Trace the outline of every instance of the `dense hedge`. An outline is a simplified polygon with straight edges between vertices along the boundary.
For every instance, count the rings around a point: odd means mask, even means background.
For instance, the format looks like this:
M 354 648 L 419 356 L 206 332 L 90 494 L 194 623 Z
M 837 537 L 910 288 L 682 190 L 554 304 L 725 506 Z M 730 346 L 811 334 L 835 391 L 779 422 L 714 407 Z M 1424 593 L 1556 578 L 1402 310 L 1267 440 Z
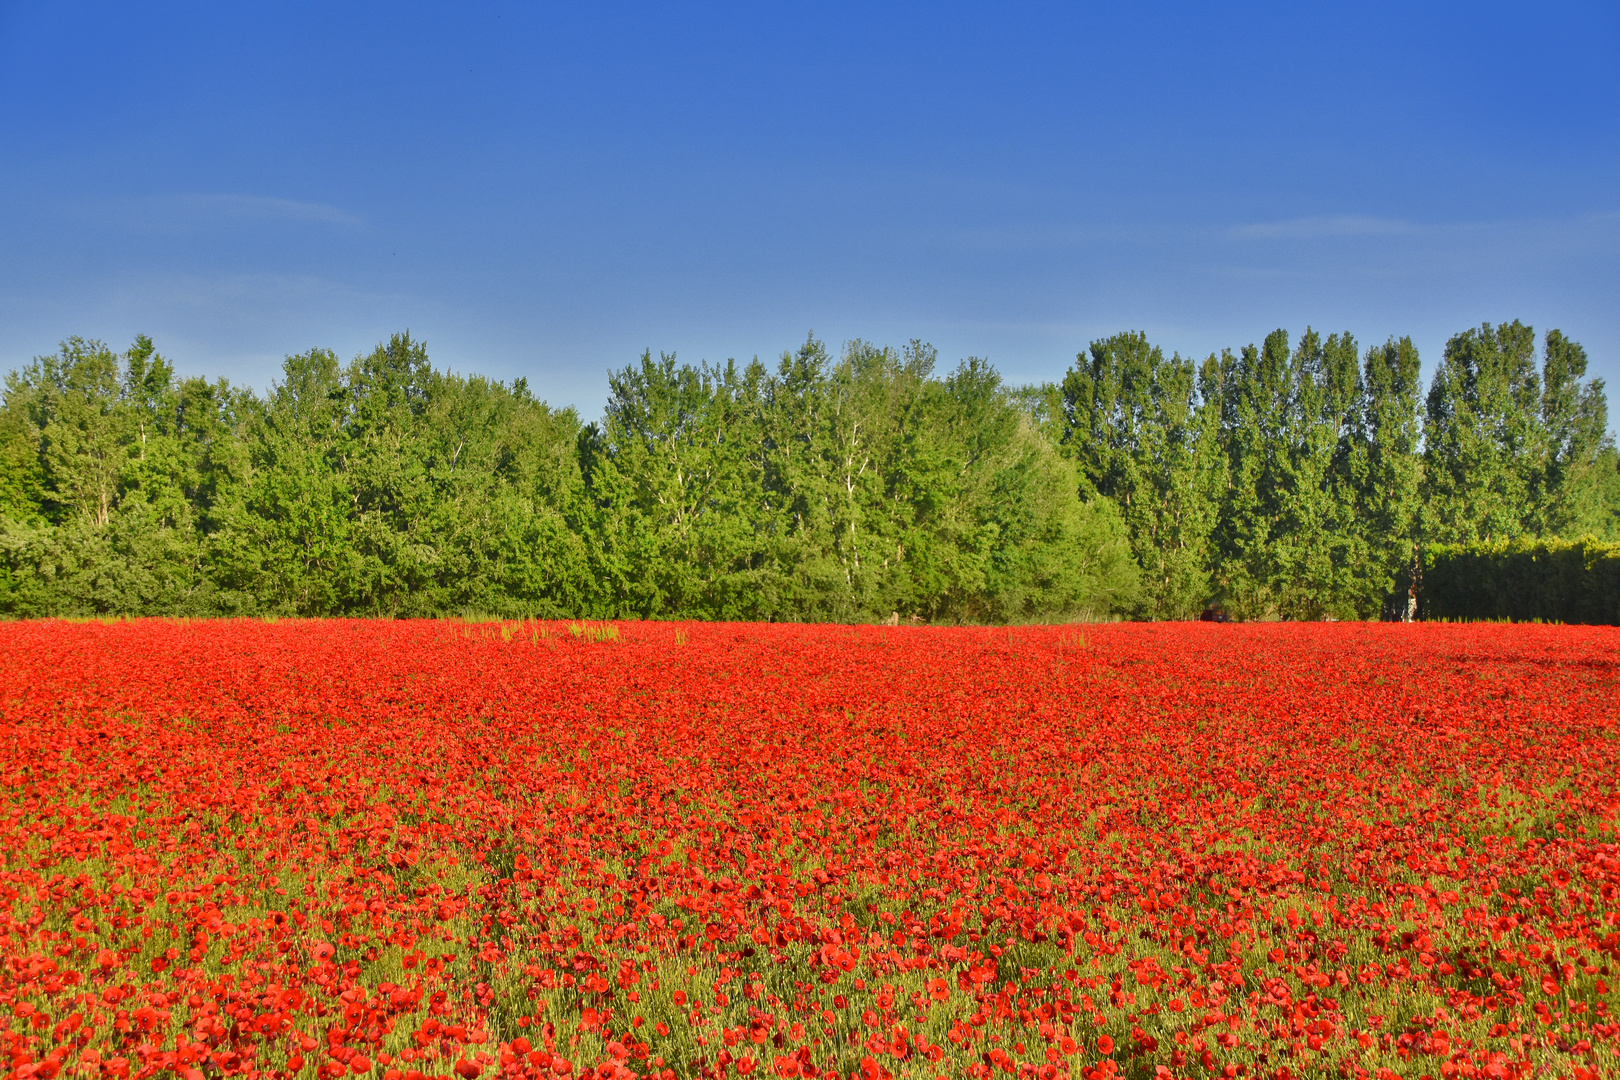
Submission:
M 1602 543 L 1589 537 L 1571 541 L 1527 539 L 1490 544 L 1432 545 L 1425 551 L 1419 599 L 1419 616 L 1426 619 L 1498 619 L 1620 625 L 1620 544 Z

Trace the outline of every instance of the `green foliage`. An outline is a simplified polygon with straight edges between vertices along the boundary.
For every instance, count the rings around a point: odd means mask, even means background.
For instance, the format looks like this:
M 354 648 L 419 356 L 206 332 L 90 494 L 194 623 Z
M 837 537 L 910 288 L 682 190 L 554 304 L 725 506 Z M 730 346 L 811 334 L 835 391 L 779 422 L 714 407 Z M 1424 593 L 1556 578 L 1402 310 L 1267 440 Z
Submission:
M 1197 614 L 1211 595 L 1210 570 L 1219 495 L 1226 485 L 1226 464 L 1220 449 L 1216 412 L 1201 406 L 1193 364 L 1177 355 L 1168 360 L 1139 333 L 1126 333 L 1093 343 L 1066 375 L 1060 389 L 1060 449 L 1075 462 L 1088 486 L 1115 504 L 1127 528 L 1134 556 L 1143 571 L 1138 613 L 1154 618 L 1183 618 Z
M 1082 500 L 1073 474 L 1036 429 L 1033 419 L 987 364 L 971 358 L 943 380 L 933 376 L 936 354 L 916 341 L 900 352 L 856 341 L 835 362 L 813 338 L 770 373 L 760 363 L 694 368 L 649 355 L 610 378 L 611 395 L 602 426 L 587 431 L 582 458 L 593 504 L 593 553 L 616 614 L 740 619 L 869 620 L 906 616 L 935 621 L 1014 621 L 1106 616 L 1130 601 L 1136 572 L 1111 507 Z
M 1228 459 L 1228 485 L 1220 509 L 1216 581 L 1225 603 L 1234 613 L 1247 618 L 1284 617 L 1313 619 L 1328 615 L 1351 617 L 1366 613 L 1354 571 L 1364 560 L 1364 536 L 1357 527 L 1356 492 L 1347 468 L 1363 386 L 1359 378 L 1356 342 L 1347 334 L 1322 339 L 1309 328 L 1291 352 L 1286 331 L 1273 331 L 1258 350 L 1252 345 L 1221 358 L 1220 428 Z
M 1608 452 L 1612 448 L 1602 379 L 1582 383 L 1587 363 L 1584 350 L 1555 329 L 1545 336 L 1542 367 L 1537 371 L 1534 330 L 1516 321 L 1494 327 L 1489 323 L 1451 338 L 1428 395 L 1425 422 L 1425 535 L 1432 542 L 1462 543 L 1565 534 L 1578 527 L 1604 526 Z
M 836 363 L 814 339 L 771 373 L 761 364 L 692 367 L 649 355 L 610 377 L 611 401 L 599 426 L 535 400 L 521 381 L 511 386 L 434 370 L 421 343 L 402 333 L 345 366 L 326 349 L 291 356 L 264 399 L 200 380 L 180 380 L 144 337 L 123 354 L 77 338 L 11 377 L 0 419 L 0 610 L 13 615 L 74 614 L 428 615 L 478 611 L 500 616 L 995 621 L 1106 617 L 1133 602 L 1136 576 L 1122 524 L 1106 499 L 1083 499 L 1072 469 L 1041 434 L 1024 400 L 980 360 L 939 379 L 932 350 L 917 343 L 899 352 L 854 342 Z
M 1241 618 L 1372 617 L 1415 578 L 1423 546 L 1576 534 L 1620 541 L 1620 473 L 1601 380 L 1586 380 L 1586 352 L 1555 329 L 1545 335 L 1539 360 L 1532 330 L 1515 321 L 1454 336 L 1420 407 L 1419 359 L 1409 339 L 1392 340 L 1361 355 L 1349 334 L 1284 333 L 1196 365 L 1132 332 L 1093 342 L 1058 384 L 1009 388 L 987 362 L 973 357 L 941 375 L 935 350 L 915 340 L 899 350 L 854 340 L 836 357 L 812 337 L 777 362 L 693 366 L 650 353 L 609 376 L 610 401 L 598 424 L 535 399 L 522 379 L 510 385 L 434 369 L 423 344 L 402 333 L 346 364 L 326 349 L 291 356 L 265 396 L 177 374 L 144 335 L 122 353 L 77 337 L 9 376 L 0 413 L 0 615 L 185 614 L 420 616 L 477 612 L 502 617 L 978 622 L 1192 617 L 1214 601 Z
M 1422 461 L 1420 457 L 1421 437 L 1417 408 L 1420 385 L 1420 361 L 1410 338 L 1392 339 L 1369 349 L 1364 358 L 1359 402 L 1355 412 L 1355 422 L 1343 459 L 1342 473 L 1354 495 L 1355 559 L 1350 568 L 1350 581 L 1360 586 L 1352 591 L 1356 613 L 1368 616 L 1382 607 L 1385 598 L 1396 591 L 1402 573 L 1409 574 L 1417 555 L 1421 509 Z
M 8 378 L 1 427 L 7 475 L 0 487 L 9 504 L 0 508 L 0 607 L 18 615 L 199 614 L 220 610 L 218 590 L 208 571 L 206 540 L 220 486 L 231 488 L 230 464 L 241 443 L 234 437 L 240 414 L 250 400 L 222 381 L 180 380 L 144 335 L 122 356 L 96 341 L 70 338 L 55 355 L 40 358 Z
M 1419 427 L 1419 357 L 1409 338 L 1393 339 L 1358 358 L 1354 338 L 1306 331 L 1293 348 L 1282 329 L 1255 345 L 1209 357 L 1197 370 L 1177 356 L 1168 360 L 1138 332 L 1094 342 L 1051 394 L 1032 393 L 1032 408 L 1059 417 L 1053 434 L 1088 486 L 1117 503 L 1144 579 L 1137 615 L 1184 618 L 1212 600 L 1242 618 L 1365 618 L 1377 615 L 1412 579 L 1424 542 L 1586 533 L 1620 540 L 1620 468 L 1609 433 L 1603 383 L 1585 379 L 1586 353 L 1556 330 L 1548 332 L 1538 369 L 1533 331 L 1517 322 L 1454 336 L 1431 385 Z
M 265 613 L 315 615 L 344 613 L 413 616 L 468 610 L 555 617 L 581 612 L 592 598 L 585 548 L 571 517 L 583 507 L 583 484 L 575 453 L 580 425 L 571 410 L 554 411 L 531 397 L 526 387 L 434 372 L 422 345 L 404 333 L 342 369 L 334 355 L 321 349 L 287 359 L 283 375 L 246 429 L 247 461 L 238 495 L 213 539 L 220 573 L 234 595 L 248 597 Z
M 1419 613 L 1425 618 L 1471 620 L 1491 619 L 1620 625 L 1620 543 L 1604 543 L 1585 537 L 1572 541 L 1518 540 L 1430 546 L 1424 551 Z

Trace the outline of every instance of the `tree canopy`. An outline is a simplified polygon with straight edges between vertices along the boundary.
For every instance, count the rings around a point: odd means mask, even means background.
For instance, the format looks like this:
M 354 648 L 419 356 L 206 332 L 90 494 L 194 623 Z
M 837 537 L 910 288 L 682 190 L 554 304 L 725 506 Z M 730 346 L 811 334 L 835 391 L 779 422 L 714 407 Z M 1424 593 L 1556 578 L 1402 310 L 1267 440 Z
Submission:
M 942 371 L 935 349 L 916 340 L 898 349 L 855 340 L 834 356 L 814 336 L 776 362 L 695 366 L 649 352 L 608 376 L 608 407 L 595 423 L 537 399 L 522 379 L 510 384 L 435 369 L 424 344 L 403 332 L 345 364 L 323 348 L 289 357 L 267 394 L 179 375 L 144 335 L 123 352 L 76 337 L 8 376 L 0 412 L 0 614 L 439 615 L 967 622 L 1193 617 L 1212 602 L 1243 618 L 1373 617 L 1416 565 L 1422 544 L 1581 536 L 1620 540 L 1620 474 L 1601 380 L 1587 378 L 1585 350 L 1556 329 L 1541 338 L 1517 320 L 1454 335 L 1424 393 L 1417 350 L 1403 337 L 1363 350 L 1349 334 L 1285 333 L 1195 363 L 1130 332 L 1093 342 L 1057 382 L 1013 387 L 978 357 Z

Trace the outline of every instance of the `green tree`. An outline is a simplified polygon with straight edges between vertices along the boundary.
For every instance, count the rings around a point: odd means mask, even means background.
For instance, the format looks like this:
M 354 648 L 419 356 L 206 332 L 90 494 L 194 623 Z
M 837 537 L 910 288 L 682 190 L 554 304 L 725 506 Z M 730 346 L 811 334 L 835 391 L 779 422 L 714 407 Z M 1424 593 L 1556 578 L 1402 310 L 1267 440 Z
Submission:
M 435 371 L 423 344 L 401 333 L 344 367 L 330 351 L 317 349 L 290 358 L 251 426 L 244 480 L 215 542 L 220 577 L 233 595 L 255 597 L 261 610 L 311 615 L 346 613 L 420 615 L 459 612 L 508 615 L 577 615 L 590 609 L 598 592 L 591 583 L 580 519 L 586 506 L 576 449 L 580 426 L 572 410 L 552 411 L 520 382 L 512 386 Z
M 1279 499 L 1280 520 L 1277 526 L 1278 606 L 1283 613 L 1302 618 L 1318 618 L 1326 614 L 1351 618 L 1365 613 L 1364 584 L 1358 571 L 1367 562 L 1367 540 L 1358 520 L 1357 492 L 1348 462 L 1363 390 L 1360 380 L 1358 346 L 1349 334 L 1334 334 L 1325 339 L 1308 327 L 1291 356 L 1285 459 L 1287 463 Z
M 814 337 L 776 364 L 685 365 L 649 354 L 609 378 L 610 404 L 599 425 L 535 399 L 526 386 L 435 370 L 423 343 L 401 333 L 345 365 L 326 349 L 291 356 L 266 396 L 178 375 L 144 336 L 123 353 L 77 337 L 9 376 L 0 413 L 0 614 L 478 614 L 995 622 L 1112 616 L 1187 617 L 1214 596 L 1242 617 L 1370 616 L 1411 567 L 1422 542 L 1620 533 L 1620 470 L 1601 380 L 1587 379 L 1585 350 L 1556 330 L 1546 334 L 1539 363 L 1531 328 L 1512 322 L 1454 336 L 1426 394 L 1419 451 L 1418 358 L 1409 339 L 1392 340 L 1360 357 L 1349 335 L 1286 334 L 1192 365 L 1132 332 L 1093 342 L 1059 384 L 1009 388 L 989 363 L 972 357 L 942 375 L 934 349 L 916 340 L 899 350 L 854 340 L 834 359 Z
M 768 617 L 785 619 L 851 621 L 861 617 L 855 598 L 853 578 L 836 542 L 841 489 L 835 478 L 834 421 L 839 412 L 830 373 L 833 363 L 823 344 L 811 334 L 797 351 L 783 354 L 773 375 L 762 385 L 760 423 L 762 482 L 765 492 L 760 529 L 766 539 L 767 569 L 761 580 L 763 613 Z
M 1546 432 L 1539 414 L 1541 392 L 1536 368 L 1534 330 L 1517 321 L 1495 327 L 1488 323 L 1450 338 L 1427 395 L 1424 434 L 1424 537 L 1428 542 L 1459 543 L 1510 539 L 1536 529 L 1539 514 L 1534 495 L 1536 474 L 1548 455 Z
M 225 512 L 226 521 L 216 546 L 220 576 L 233 591 L 258 598 L 258 608 L 268 613 L 322 615 L 346 612 L 349 598 L 343 586 L 356 555 L 350 536 L 351 517 L 357 502 L 342 468 L 346 398 L 340 362 L 329 350 L 315 349 L 285 359 L 282 379 L 274 385 L 250 428 L 247 472 L 237 499 Z
M 1197 613 L 1211 596 L 1210 569 L 1218 497 L 1225 478 L 1214 408 L 1198 394 L 1194 365 L 1178 355 L 1168 359 L 1138 331 L 1093 342 L 1064 377 L 1060 392 L 1060 446 L 1076 465 L 1088 488 L 1115 502 L 1128 530 L 1135 559 L 1142 569 L 1142 602 L 1138 613 L 1157 618 L 1183 618 Z
M 1360 392 L 1357 347 L 1350 335 L 1332 335 L 1325 341 L 1309 327 L 1291 352 L 1286 331 L 1273 331 L 1258 349 L 1251 345 L 1220 360 L 1222 440 L 1229 461 L 1229 481 L 1218 528 L 1220 554 L 1216 578 L 1232 611 L 1249 618 L 1315 618 L 1355 614 L 1358 588 L 1352 570 L 1361 557 L 1354 519 L 1354 491 L 1348 471 L 1348 444 Z
M 1419 546 L 1422 470 L 1419 441 L 1420 358 L 1409 337 L 1368 349 L 1364 359 L 1361 397 L 1344 471 L 1355 494 L 1355 520 L 1359 557 L 1352 567 L 1352 581 L 1362 584 L 1354 606 L 1362 617 L 1373 615 L 1395 588 L 1402 572 L 1412 573 Z
M 1607 527 L 1608 453 L 1612 445 L 1602 380 L 1584 380 L 1588 360 L 1582 347 L 1555 329 L 1546 333 L 1539 370 L 1533 328 L 1516 321 L 1495 326 L 1487 323 L 1451 338 L 1428 393 L 1425 428 L 1424 538 L 1431 543 L 1467 543 L 1599 531 Z
M 200 379 L 176 380 L 171 366 L 143 335 L 121 356 L 98 342 L 71 338 L 52 356 L 41 357 L 8 379 L 5 407 L 6 449 L 19 468 L 5 487 L 24 496 L 0 522 L 0 545 L 5 557 L 3 604 L 14 614 L 201 614 L 216 607 L 202 536 L 220 475 L 226 470 L 218 452 L 222 434 L 228 445 L 241 398 L 223 382 L 211 385 Z
M 579 522 L 588 510 L 577 452 L 580 424 L 572 409 L 554 410 L 532 396 L 522 379 L 509 386 L 479 377 L 448 374 L 438 380 L 421 419 L 419 444 L 431 490 L 422 541 L 432 545 L 431 584 L 411 599 L 412 610 L 471 611 L 513 616 L 569 617 L 592 612 L 597 595 Z
M 610 396 L 601 427 L 591 433 L 586 478 L 599 512 L 595 534 L 602 551 L 600 562 L 625 614 L 739 619 L 759 617 L 760 537 L 755 526 L 763 500 L 758 425 L 763 367 L 755 363 L 740 371 L 733 361 L 721 367 L 678 365 L 675 356 L 663 355 L 655 362 L 648 351 L 639 362 L 609 376 Z
M 853 341 L 835 362 L 813 338 L 769 375 L 761 365 L 692 368 L 666 356 L 614 373 L 604 424 L 581 442 L 594 509 L 593 548 L 621 609 L 654 616 L 868 620 L 901 615 L 937 621 L 1025 620 L 1112 612 L 1133 593 L 1135 572 L 1119 521 L 1106 500 L 1081 501 L 1073 472 L 1041 435 L 1017 392 L 1007 389 L 989 363 L 971 357 L 943 379 L 934 375 L 935 351 L 916 341 L 900 351 Z
M 1607 536 L 1616 507 L 1620 508 L 1613 495 L 1614 445 L 1609 431 L 1604 380 L 1583 380 L 1587 367 L 1586 351 L 1556 328 L 1546 334 L 1543 347 L 1541 419 L 1546 431 L 1546 458 L 1536 475 L 1535 496 L 1540 511 L 1536 523 L 1538 535 L 1575 537 L 1584 534 Z

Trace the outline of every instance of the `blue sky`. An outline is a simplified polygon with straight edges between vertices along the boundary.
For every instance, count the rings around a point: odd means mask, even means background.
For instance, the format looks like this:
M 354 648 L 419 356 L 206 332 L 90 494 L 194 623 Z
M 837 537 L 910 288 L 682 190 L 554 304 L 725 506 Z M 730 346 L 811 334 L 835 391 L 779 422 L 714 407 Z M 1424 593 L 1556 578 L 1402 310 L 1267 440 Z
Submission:
M 1430 364 L 1451 333 L 1489 319 L 1560 327 L 1587 346 L 1595 373 L 1620 383 L 1620 6 L 1604 4 L 952 5 L 108 4 L 0 0 L 0 370 L 10 370 L 75 332 L 121 345 L 146 331 L 182 370 L 267 387 L 285 354 L 322 344 L 349 356 L 402 327 L 426 340 L 436 364 L 528 381 L 541 397 L 597 414 L 606 376 L 650 346 L 692 361 L 774 356 L 805 338 L 933 341 L 947 362 L 980 354 L 1017 382 L 1057 378 L 1089 339 L 1127 328 L 1193 356 L 1259 339 L 1272 328 L 1350 330 L 1365 344 L 1411 333 Z

